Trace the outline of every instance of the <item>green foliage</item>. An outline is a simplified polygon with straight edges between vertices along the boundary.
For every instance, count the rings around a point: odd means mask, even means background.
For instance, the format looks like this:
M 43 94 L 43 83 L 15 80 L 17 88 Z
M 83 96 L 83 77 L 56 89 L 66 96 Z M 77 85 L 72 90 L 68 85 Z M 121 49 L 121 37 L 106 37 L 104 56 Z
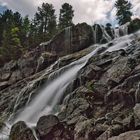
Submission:
M 44 3 L 43 2 L 42 7 L 38 7 L 38 11 L 35 15 L 35 19 L 34 21 L 36 25 L 38 28 L 38 32 L 41 38 L 41 41 L 43 37 L 43 42 L 44 40 L 45 42 L 48 37 L 49 34 L 50 37 L 50 39 L 55 32 L 56 30 L 56 19 L 55 10 L 52 4 Z
M 116 17 L 117 15 L 117 20 L 118 20 L 120 25 L 122 25 L 126 23 L 131 21 L 132 12 L 131 11 L 132 6 L 131 3 L 126 0 L 117 0 L 115 4 L 116 9 L 117 7 L 117 12 Z
M 136 31 L 140 30 L 140 19 L 136 19 L 138 18 L 135 19 L 131 21 L 129 27 L 128 25 L 128 30 L 129 34 L 132 33 L 136 32 Z
M 0 49 L 0 55 L 2 55 L 5 61 L 8 61 L 12 59 L 18 59 L 20 56 L 22 52 L 20 46 L 20 40 L 18 35 L 19 31 L 19 28 L 17 27 L 13 27 L 15 28 L 12 28 L 10 32 L 7 32 L 6 29 L 3 33 L 3 37 L 2 46 Z
M 73 24 L 72 20 L 74 16 L 74 12 L 73 8 L 70 4 L 66 3 L 65 2 L 62 6 L 61 10 L 60 8 L 59 22 L 59 29 L 63 29 L 67 27 L 74 25 Z
M 18 36 L 19 30 L 19 28 L 18 27 L 12 28 L 11 31 L 11 43 L 9 43 L 15 46 L 19 46 L 20 44 L 20 40 Z

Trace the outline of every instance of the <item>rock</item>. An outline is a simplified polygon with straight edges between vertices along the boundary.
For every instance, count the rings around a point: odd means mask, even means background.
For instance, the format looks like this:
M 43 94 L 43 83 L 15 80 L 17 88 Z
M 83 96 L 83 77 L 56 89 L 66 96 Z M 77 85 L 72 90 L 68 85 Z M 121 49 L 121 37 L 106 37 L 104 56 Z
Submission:
M 140 104 L 136 104 L 134 108 L 133 107 L 134 110 L 134 114 L 135 122 L 135 126 L 138 130 L 140 127 Z
M 4 71 L 6 72 L 2 71 L 1 74 L 0 82 L 7 81 L 8 81 L 11 75 L 11 72 L 8 72 Z
M 47 135 L 53 128 L 53 127 L 59 123 L 59 119 L 55 116 L 53 115 L 49 115 L 47 116 L 43 116 L 38 120 L 37 125 L 37 129 L 39 133 L 40 136 L 43 137 Z
M 78 122 L 79 118 L 85 114 L 85 116 L 87 111 L 88 113 L 88 108 L 89 110 L 90 106 L 86 99 L 82 98 L 85 96 L 84 93 L 88 93 L 87 92 L 80 92 L 79 89 L 78 91 L 74 91 L 72 95 L 68 97 L 70 98 L 67 99 L 67 101 L 65 101 L 67 105 L 63 110 L 63 111 L 59 113 L 58 117 L 62 120 L 66 120 L 68 125 L 70 125 L 74 124 Z M 77 96 L 78 97 L 73 97 L 73 96 Z M 79 94 L 81 93 L 81 95 Z M 82 94 L 83 93 L 83 96 Z
M 118 135 L 123 132 L 123 127 L 120 125 L 114 125 L 110 127 L 109 127 L 104 133 L 99 136 L 96 140 L 107 140 L 111 137 L 115 135 Z
M 19 122 L 18 122 L 12 126 L 9 138 L 11 140 L 36 140 L 31 129 L 27 127 L 28 126 L 24 123 L 26 122 L 21 121 Z
M 9 82 L 5 81 L 4 82 L 0 82 L 0 90 L 2 90 L 6 88 L 10 85 Z
M 84 120 L 86 121 L 78 122 L 76 125 L 74 131 L 75 135 L 74 133 L 74 140 L 93 140 L 94 139 L 92 135 L 93 131 L 94 120 L 93 122 L 93 120 Z
M 36 72 L 38 72 L 45 69 L 46 68 L 50 65 L 57 60 L 57 55 L 55 54 L 50 53 L 46 52 L 44 53 L 42 53 L 38 60 L 38 64 L 37 67 Z
M 107 71 L 102 77 L 100 81 L 105 84 L 106 83 L 107 85 L 110 80 L 115 82 L 116 83 L 122 82 L 120 81 L 123 80 L 131 71 L 132 70 L 128 62 L 129 62 L 128 59 L 129 58 L 123 58 L 121 59 L 114 64 L 113 65 L 108 71 L 107 69 Z M 113 86 L 111 85 L 110 85 L 111 87 Z
M 22 80 L 23 76 L 22 78 L 22 74 L 20 70 L 16 70 L 13 72 L 12 73 L 9 79 L 9 83 L 10 85 L 20 80 Z
M 115 137 L 110 138 L 107 140 L 139 140 L 140 138 L 140 130 L 136 130 L 138 131 L 131 131 L 127 132 Z
M 16 140 L 36 140 L 35 136 L 33 134 L 32 130 L 29 128 L 24 129 L 22 132 L 21 132 L 19 136 Z
M 83 24 L 78 24 L 75 26 L 69 27 L 64 30 L 54 37 L 52 41 L 48 44 L 45 47 L 46 51 L 49 51 L 47 52 L 58 54 L 56 55 L 61 56 L 68 55 L 68 54 L 76 52 L 86 48 L 93 43 L 92 34 L 92 30 L 91 26 L 90 26 L 85 23 L 81 23 Z
M 41 140 L 57 140 L 55 139 L 60 140 L 73 140 L 73 136 L 72 136 L 71 132 L 70 132 L 68 127 L 67 124 L 60 122 L 59 121 L 57 117 L 53 115 L 49 115 L 47 116 L 42 116 L 37 123 L 37 129 Z

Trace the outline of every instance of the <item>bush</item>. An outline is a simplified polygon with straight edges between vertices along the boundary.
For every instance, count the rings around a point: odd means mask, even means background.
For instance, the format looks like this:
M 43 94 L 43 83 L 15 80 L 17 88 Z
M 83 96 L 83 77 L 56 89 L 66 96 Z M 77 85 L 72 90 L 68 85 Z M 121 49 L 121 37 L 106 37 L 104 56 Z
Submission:
M 135 19 L 132 21 L 131 21 L 129 26 L 128 27 L 128 33 L 130 34 L 135 32 L 139 30 L 140 30 L 140 19 L 137 18 Z

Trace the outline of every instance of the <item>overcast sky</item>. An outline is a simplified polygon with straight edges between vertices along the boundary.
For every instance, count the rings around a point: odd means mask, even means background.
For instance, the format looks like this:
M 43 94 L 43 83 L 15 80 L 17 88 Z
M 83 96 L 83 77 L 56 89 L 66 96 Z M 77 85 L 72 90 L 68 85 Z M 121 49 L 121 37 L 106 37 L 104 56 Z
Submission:
M 44 2 L 52 3 L 54 6 L 56 10 L 56 14 L 58 14 L 62 4 L 66 2 L 71 4 L 75 10 L 74 23 L 86 22 L 90 24 L 97 23 L 105 23 L 109 22 L 113 24 L 116 23 L 115 18 L 116 9 L 114 8 L 114 4 L 115 0 L 0 0 L 0 5 L 2 6 L 6 6 L 11 9 L 15 11 L 19 11 L 23 16 L 28 15 L 31 17 L 33 17 L 34 13 L 37 11 L 37 7 L 42 5 L 41 4 Z M 140 0 L 130 0 L 133 5 L 133 9 L 132 10 L 134 14 L 134 17 L 140 17 Z

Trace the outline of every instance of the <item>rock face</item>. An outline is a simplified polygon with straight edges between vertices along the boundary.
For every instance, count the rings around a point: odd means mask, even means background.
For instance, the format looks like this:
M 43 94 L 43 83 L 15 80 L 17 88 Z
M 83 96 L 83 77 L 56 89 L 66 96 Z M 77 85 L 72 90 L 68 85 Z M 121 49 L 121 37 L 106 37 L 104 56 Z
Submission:
M 77 76 L 69 87 L 71 90 L 65 93 L 60 106 L 57 106 L 59 111 L 57 116 L 47 114 L 39 119 L 36 126 L 33 130 L 25 124 L 25 122 L 19 122 L 12 126 L 10 136 L 10 140 L 35 140 L 34 130 L 37 134 L 38 140 L 104 140 L 130 138 L 135 140 L 139 138 L 140 120 L 140 42 L 139 37 L 135 36 L 132 42 L 128 43 L 126 49 L 117 49 L 113 51 L 109 51 L 116 42 L 112 42 L 101 48 L 91 57 L 83 68 L 79 72 Z M 80 24 L 75 27 L 72 27 L 64 31 L 50 42 L 36 49 L 36 53 L 34 52 L 27 53 L 23 58 L 16 61 L 12 61 L 4 65 L 0 70 L 0 122 L 4 122 L 10 116 L 12 120 L 17 112 L 21 111 L 22 108 L 29 105 L 29 104 L 34 98 L 50 77 L 50 74 L 74 61 L 75 61 L 84 56 L 99 46 L 95 45 L 91 49 L 86 48 L 92 43 L 91 36 L 91 28 L 85 24 Z M 70 54 L 63 57 L 58 60 L 58 56 L 66 55 L 64 54 Z M 67 37 L 63 34 L 66 32 L 71 32 Z M 80 51 L 83 47 L 88 49 Z M 66 43 L 62 40 L 66 37 Z M 70 55 L 78 50 L 79 52 Z M 71 41 L 69 39 L 71 35 Z
M 93 35 L 91 26 L 87 25 L 86 23 L 82 23 L 75 26 L 69 27 L 64 30 L 57 35 L 49 42 L 41 46 L 45 47 L 46 51 L 56 54 L 60 56 L 62 56 L 79 51 L 86 48 L 93 43 Z

